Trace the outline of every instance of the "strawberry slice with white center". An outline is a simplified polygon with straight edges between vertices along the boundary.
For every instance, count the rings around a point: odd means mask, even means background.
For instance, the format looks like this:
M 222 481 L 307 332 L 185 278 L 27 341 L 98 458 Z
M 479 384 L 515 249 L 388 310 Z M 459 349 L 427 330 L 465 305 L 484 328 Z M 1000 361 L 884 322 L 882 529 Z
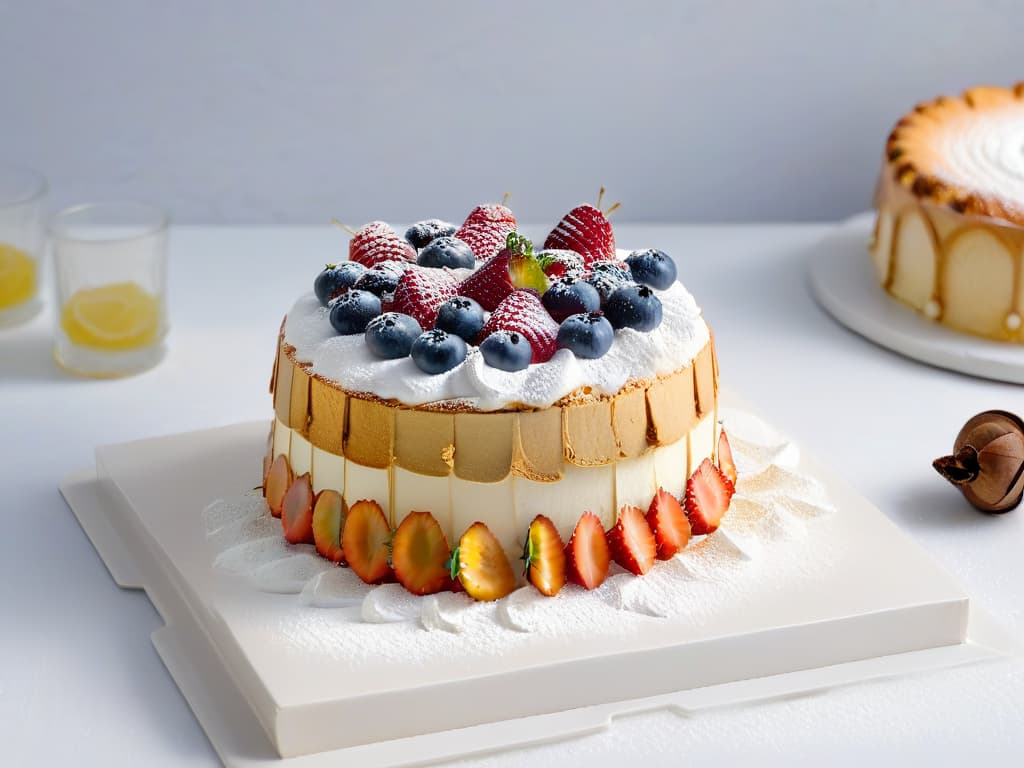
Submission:
M 595 589 L 605 581 L 611 560 L 607 539 L 600 519 L 593 512 L 585 512 L 580 518 L 566 547 L 566 567 L 568 580 L 589 590 Z
M 620 510 L 616 524 L 608 533 L 608 542 L 612 557 L 618 564 L 635 575 L 644 575 L 653 567 L 657 553 L 657 549 L 655 537 L 643 513 L 637 506 L 625 505 Z
M 734 487 L 738 478 L 738 471 L 732 455 L 730 443 L 724 429 L 720 431 L 718 446 L 718 467 Z
M 667 560 L 686 547 L 691 536 L 691 527 L 683 507 L 675 497 L 660 487 L 652 500 L 646 516 L 647 521 L 655 536 L 658 560 Z
M 697 536 L 713 533 L 718 527 L 729 507 L 734 491 L 734 486 L 711 460 L 705 458 L 688 480 L 684 502 L 684 507 L 690 521 L 692 533 Z

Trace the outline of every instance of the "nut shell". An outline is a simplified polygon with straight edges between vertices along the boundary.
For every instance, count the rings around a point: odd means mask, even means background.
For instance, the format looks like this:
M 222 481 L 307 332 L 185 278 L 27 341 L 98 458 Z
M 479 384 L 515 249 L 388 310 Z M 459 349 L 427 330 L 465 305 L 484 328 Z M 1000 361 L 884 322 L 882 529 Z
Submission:
M 937 459 L 933 465 L 937 471 L 958 487 L 969 502 L 981 511 L 997 513 L 1007 512 L 1019 505 L 1024 495 L 1024 420 L 1014 414 L 1004 411 L 987 411 L 978 414 L 967 421 L 956 437 L 953 455 Z

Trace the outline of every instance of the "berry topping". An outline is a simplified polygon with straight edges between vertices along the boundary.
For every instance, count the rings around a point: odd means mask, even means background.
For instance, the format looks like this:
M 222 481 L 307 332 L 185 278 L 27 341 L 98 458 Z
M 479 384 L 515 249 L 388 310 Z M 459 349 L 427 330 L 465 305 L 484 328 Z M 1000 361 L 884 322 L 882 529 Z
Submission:
M 485 310 L 493 311 L 501 301 L 518 288 L 531 288 L 541 295 L 547 288 L 548 281 L 541 262 L 534 256 L 532 243 L 520 234 L 514 232 L 507 234 L 505 247 L 483 264 L 477 271 L 465 278 L 459 288 L 459 294 L 475 299 Z
M 390 574 L 389 557 L 389 545 L 391 534 L 387 519 L 377 501 L 361 500 L 351 506 L 345 518 L 342 534 L 342 547 L 345 560 L 356 575 L 365 582 L 369 584 L 380 582 Z
M 289 543 L 314 543 L 314 538 L 312 525 L 313 507 L 313 494 L 309 472 L 296 477 L 283 498 L 281 519 L 285 538 Z
M 530 344 L 533 354 L 531 362 L 539 363 L 548 361 L 557 349 L 556 339 L 559 331 L 559 326 L 550 316 L 535 293 L 528 290 L 517 290 L 504 299 L 494 310 L 488 319 L 479 338 L 484 339 L 497 330 L 515 331 L 522 335 Z
M 438 309 L 446 300 L 456 295 L 458 282 L 447 270 L 410 266 L 400 279 L 394 294 L 392 309 L 414 317 L 422 328 L 432 328 L 436 320 Z
M 471 343 L 482 330 L 485 320 L 483 308 L 474 300 L 463 296 L 455 296 L 444 302 L 438 310 L 435 327 L 458 336 Z
M 609 568 L 611 556 L 605 532 L 599 518 L 593 512 L 585 512 L 580 518 L 566 547 L 567 571 L 568 580 L 589 590 L 595 589 L 605 581 Z
M 514 590 L 516 585 L 516 576 L 501 545 L 484 523 L 476 522 L 462 535 L 458 547 L 452 555 L 452 568 L 459 568 L 456 575 L 467 593 L 477 601 L 492 601 L 506 596 Z
M 604 312 L 612 326 L 617 329 L 626 327 L 645 332 L 653 331 L 662 322 L 662 306 L 661 302 L 650 287 L 634 285 L 621 286 L 613 292 L 605 304 Z
M 356 334 L 364 332 L 369 321 L 381 314 L 381 299 L 368 291 L 354 289 L 350 289 L 332 303 L 330 313 L 330 323 L 339 334 L 346 335 Z
M 603 305 L 614 291 L 620 287 L 632 284 L 631 276 L 625 263 L 617 260 L 604 260 L 595 262 L 590 266 L 590 271 L 584 278 L 586 282 L 596 289 L 600 296 Z
M 542 297 L 542 303 L 554 319 L 559 322 L 573 314 L 593 312 L 600 309 L 601 299 L 596 289 L 591 285 L 576 277 L 569 276 L 561 278 L 552 283 Z
M 704 459 L 688 480 L 685 494 L 684 507 L 690 521 L 692 534 L 701 535 L 713 533 L 718 527 L 722 518 L 728 509 L 735 488 L 727 477 L 708 459 Z
M 405 271 L 407 262 L 388 261 L 382 262 L 367 270 L 355 283 L 352 287 L 357 289 L 369 291 L 380 297 L 390 296 L 394 294 L 400 279 Z
M 344 523 L 344 509 L 342 497 L 337 491 L 330 489 L 324 489 L 317 495 L 313 506 L 312 519 L 312 527 L 314 543 L 319 554 L 325 558 L 336 563 L 344 562 L 344 555 L 341 542 L 341 534 Z
M 267 474 L 264 490 L 264 496 L 273 517 L 281 517 L 284 497 L 293 480 L 293 475 L 287 458 L 284 454 L 280 454 L 273 461 Z
M 663 489 L 659 488 L 649 507 L 646 517 L 647 522 L 654 533 L 658 559 L 666 560 L 686 547 L 691 535 L 690 524 L 685 512 L 677 499 Z
M 732 455 L 731 448 L 727 435 L 724 429 L 720 431 L 718 443 L 718 466 L 721 471 L 734 487 L 738 477 L 737 469 Z
M 556 528 L 549 518 L 539 515 L 534 518 L 529 527 L 523 558 L 525 562 L 527 580 L 543 594 L 547 596 L 555 596 L 566 582 L 566 556 L 563 542 Z
M 586 274 L 587 270 L 582 256 L 574 251 L 549 249 L 544 250 L 537 254 L 538 260 L 542 263 L 545 274 L 552 279 L 569 276 L 576 277 L 582 277 Z
M 381 221 L 374 221 L 367 224 L 354 234 L 349 244 L 349 260 L 357 262 L 369 268 L 386 261 L 415 261 L 416 251 L 388 225 Z
M 318 274 L 314 282 L 314 292 L 322 306 L 327 306 L 329 302 L 354 285 L 367 270 L 365 266 L 356 262 L 345 262 L 335 265 L 330 263 Z
M 480 350 L 487 365 L 502 370 L 512 372 L 522 370 L 529 366 L 533 356 L 533 351 L 529 342 L 525 337 L 514 331 L 497 330 L 486 337 L 480 344 Z
M 438 523 L 430 513 L 413 511 L 406 516 L 395 532 L 392 541 L 392 562 L 395 575 L 400 584 L 411 593 L 421 595 L 439 592 L 449 581 L 449 548 L 444 532 Z
M 464 242 L 454 237 L 448 236 L 442 236 L 434 239 L 420 252 L 417 258 L 417 263 L 423 267 L 438 268 L 442 267 L 455 268 L 473 268 L 475 264 L 475 257 L 472 249 Z
M 582 256 L 587 267 L 595 260 L 614 258 L 616 253 L 614 236 L 610 222 L 597 207 L 587 204 L 574 208 L 562 218 L 545 240 L 544 249 L 562 249 L 574 251 Z
M 395 312 L 388 312 L 371 319 L 366 328 L 366 345 L 375 356 L 385 359 L 395 359 L 407 357 L 415 340 L 422 334 L 422 328 L 411 316 Z
M 661 250 L 647 249 L 632 252 L 625 260 L 629 267 L 635 281 L 659 290 L 666 290 L 675 282 L 677 274 L 676 266 L 673 260 Z
M 455 224 L 436 219 L 430 219 L 413 224 L 405 233 L 405 238 L 415 249 L 421 249 L 427 246 L 430 242 L 439 237 L 454 235 L 458 228 Z
M 564 320 L 558 330 L 556 341 L 559 348 L 566 348 L 573 352 L 576 357 L 584 359 L 597 359 L 606 354 L 611 347 L 614 336 L 614 329 L 605 317 L 597 312 L 593 313 L 572 315 Z
M 643 513 L 637 506 L 625 505 L 620 510 L 616 524 L 608 533 L 609 548 L 615 561 L 625 569 L 636 575 L 646 574 L 654 564 L 657 552 L 655 537 Z
M 509 233 L 515 230 L 517 225 L 515 217 L 509 209 L 503 205 L 492 204 L 478 206 L 473 209 L 461 227 L 456 231 L 454 236 L 469 245 L 478 260 L 490 259 L 504 244 Z
M 433 329 L 423 333 L 413 342 L 410 352 L 412 358 L 417 367 L 429 374 L 439 374 L 452 369 L 464 361 L 468 352 L 467 345 L 462 338 L 439 329 Z

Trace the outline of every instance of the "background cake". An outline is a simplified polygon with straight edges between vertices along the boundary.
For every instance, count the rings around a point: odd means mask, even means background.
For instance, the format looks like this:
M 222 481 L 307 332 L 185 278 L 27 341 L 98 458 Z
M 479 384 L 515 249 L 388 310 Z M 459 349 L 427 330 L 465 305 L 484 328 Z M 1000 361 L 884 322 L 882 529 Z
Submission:
M 369 582 L 394 576 L 414 592 L 442 589 L 441 568 L 477 597 L 499 597 L 515 586 L 502 565 L 481 584 L 466 584 L 471 551 L 512 564 L 551 565 L 538 552 L 547 543 L 565 557 L 564 576 L 545 581 L 544 591 L 556 592 L 566 578 L 594 587 L 603 579 L 608 557 L 639 574 L 685 545 L 691 534 L 711 533 L 729 503 L 735 478 L 727 455 L 724 473 L 718 469 L 717 364 L 712 336 L 693 298 L 676 279 L 675 263 L 659 251 L 618 252 L 605 214 L 592 205 L 574 208 L 551 233 L 539 253 L 515 231 L 515 219 L 505 206 L 480 206 L 459 229 L 434 220 L 412 227 L 404 239 L 378 221 L 354 233 L 347 265 L 330 266 L 318 277 L 314 292 L 298 298 L 282 324 L 271 386 L 276 411 L 265 466 L 266 499 L 292 541 L 315 541 L 321 554 L 348 563 Z M 408 539 L 426 554 L 418 567 L 433 574 L 427 581 L 401 573 L 398 542 Z M 406 519 L 414 512 L 427 512 L 432 519 Z M 586 512 L 588 530 L 577 530 Z M 528 349 L 523 360 L 513 346 Z
M 897 123 L 888 140 L 876 194 L 877 220 L 871 249 L 879 279 L 888 293 L 938 322 L 961 331 L 994 339 L 1021 343 L 1024 290 L 1021 273 L 1024 256 L 1024 83 L 1011 88 L 978 87 L 967 91 L 960 97 L 944 97 L 919 105 Z

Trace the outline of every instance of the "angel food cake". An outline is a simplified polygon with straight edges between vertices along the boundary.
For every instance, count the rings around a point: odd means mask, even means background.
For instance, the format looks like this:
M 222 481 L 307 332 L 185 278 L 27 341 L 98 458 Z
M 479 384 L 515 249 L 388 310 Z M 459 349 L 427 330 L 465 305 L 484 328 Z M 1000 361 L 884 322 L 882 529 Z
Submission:
M 932 319 L 963 332 L 1007 342 L 1024 343 L 1022 328 L 1024 237 L 1024 82 L 1011 88 L 977 87 L 957 97 L 942 97 L 920 105 L 898 121 L 888 140 L 876 194 L 877 219 L 871 250 L 880 282 L 891 295 Z
M 315 278 L 313 291 L 298 298 L 282 324 L 271 385 L 275 414 L 264 467 L 264 494 L 288 541 L 314 543 L 320 555 L 348 566 L 367 583 L 397 581 L 416 595 L 458 588 L 481 600 L 501 599 L 525 580 L 553 596 L 568 580 L 590 589 L 603 583 L 612 561 L 640 576 L 686 546 L 691 536 L 713 533 L 730 504 L 736 476 L 727 441 L 717 422 L 718 371 L 713 338 L 694 299 L 676 279 L 676 265 L 663 251 L 617 251 L 611 225 L 597 204 L 574 207 L 537 248 L 517 231 L 515 217 L 505 205 L 478 206 L 460 227 L 432 219 L 415 225 L 402 237 L 381 221 L 352 233 L 348 263 L 329 265 Z

